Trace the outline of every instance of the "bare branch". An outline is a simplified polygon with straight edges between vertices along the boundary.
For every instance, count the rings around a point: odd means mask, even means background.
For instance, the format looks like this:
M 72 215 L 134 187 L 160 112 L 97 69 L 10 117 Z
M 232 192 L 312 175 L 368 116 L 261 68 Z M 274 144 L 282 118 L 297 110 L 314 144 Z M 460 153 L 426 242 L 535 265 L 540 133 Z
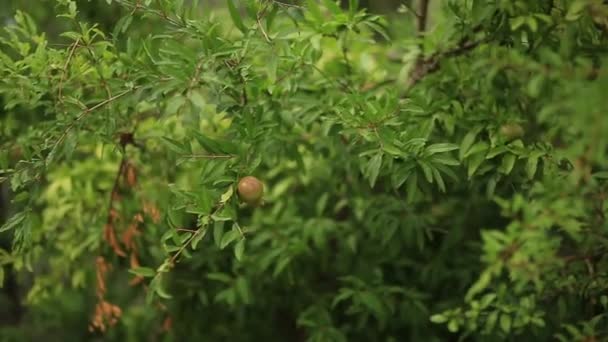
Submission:
M 410 88 L 417 83 L 423 78 L 428 75 L 439 70 L 441 60 L 446 58 L 460 56 L 472 50 L 484 41 L 482 40 L 478 41 L 464 41 L 456 47 L 447 51 L 439 52 L 426 59 L 419 59 L 414 69 L 410 75 L 407 84 L 407 88 Z
M 419 0 L 419 8 L 417 12 L 415 14 L 417 18 L 417 27 L 418 35 L 421 36 L 425 32 L 427 27 L 428 11 L 429 4 L 430 0 Z

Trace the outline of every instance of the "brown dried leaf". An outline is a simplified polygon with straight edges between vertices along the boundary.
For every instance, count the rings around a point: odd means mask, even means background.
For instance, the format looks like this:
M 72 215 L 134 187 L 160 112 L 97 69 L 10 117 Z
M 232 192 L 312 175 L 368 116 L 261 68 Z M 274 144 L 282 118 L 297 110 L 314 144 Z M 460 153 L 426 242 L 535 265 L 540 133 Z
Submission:
M 143 207 L 144 213 L 151 217 L 152 221 L 155 223 L 159 223 L 160 221 L 160 213 L 158 209 L 154 203 L 148 202 L 144 202 Z
M 116 254 L 120 256 L 124 257 L 128 256 L 126 254 L 120 246 L 116 238 L 115 232 L 113 226 L 109 224 L 106 224 L 104 228 L 104 239 L 112 248 L 115 253 Z
M 162 331 L 164 332 L 168 332 L 171 330 L 172 324 L 172 318 L 169 316 L 167 316 L 163 322 L 162 327 Z
M 131 187 L 135 186 L 137 182 L 137 171 L 134 165 L 130 163 L 126 164 L 125 176 L 127 184 Z

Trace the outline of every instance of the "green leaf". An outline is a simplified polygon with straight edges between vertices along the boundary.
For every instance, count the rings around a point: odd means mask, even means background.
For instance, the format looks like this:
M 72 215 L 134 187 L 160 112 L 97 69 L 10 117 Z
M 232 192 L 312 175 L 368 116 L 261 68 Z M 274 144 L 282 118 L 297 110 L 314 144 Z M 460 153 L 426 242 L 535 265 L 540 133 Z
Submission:
M 244 303 L 250 303 L 250 297 L 251 297 L 248 284 L 246 278 L 242 277 L 238 277 L 235 283 L 235 288 Z
M 193 104 L 200 109 L 204 109 L 206 104 L 206 102 L 204 98 L 200 92 L 198 91 L 191 91 L 188 97 L 189 99 L 192 103 Z
M 287 266 L 291 261 L 291 258 L 289 257 L 283 257 L 283 258 L 279 260 L 279 261 L 276 265 L 273 273 L 273 277 L 276 277 L 282 273 L 282 272 Z
M 360 292 L 359 298 L 364 305 L 375 315 L 378 320 L 383 321 L 385 316 L 385 311 L 384 306 L 376 295 L 368 291 Z
M 214 241 L 217 247 L 220 247 L 221 245 L 222 238 L 224 234 L 224 221 L 216 221 L 214 224 L 213 233 Z
M 435 314 L 430 317 L 430 321 L 434 323 L 438 323 L 439 324 L 444 323 L 448 321 L 448 318 L 442 314 Z
M 467 172 L 469 180 L 475 173 L 479 168 L 481 164 L 485 161 L 485 154 L 483 153 L 478 153 L 469 158 L 468 163 L 468 167 Z
M 457 332 L 459 328 L 458 323 L 455 319 L 453 319 L 449 321 L 448 326 L 448 330 L 453 333 Z
M 465 158 L 476 154 L 483 153 L 485 159 L 485 152 L 488 150 L 489 146 L 487 142 L 481 141 L 471 147 L 464 155 Z
M 337 15 L 341 13 L 342 12 L 339 6 L 338 6 L 334 0 L 323 0 L 323 2 L 328 9 L 329 9 L 332 14 Z
M 243 238 L 237 242 L 234 248 L 234 251 L 235 257 L 238 261 L 242 261 L 243 256 L 245 247 L 245 239 Z
M 506 333 L 509 333 L 511 329 L 511 321 L 512 323 L 511 316 L 508 314 L 502 314 L 499 321 L 501 329 Z
M 498 318 L 498 312 L 496 311 L 492 311 L 488 316 L 487 321 L 486 319 L 485 330 L 487 333 L 492 332 L 496 325 Z
M 195 237 L 193 238 L 191 243 L 192 249 L 196 250 L 198 245 L 200 242 L 205 236 L 207 232 L 207 227 L 200 227 L 195 234 Z
M 222 282 L 228 284 L 232 282 L 232 278 L 229 276 L 223 273 L 208 273 L 206 276 L 208 279 Z
M 416 199 L 418 191 L 417 180 L 417 173 L 415 172 L 407 179 L 406 183 L 407 193 L 407 199 L 409 203 L 413 203 Z
M 268 83 L 270 86 L 275 85 L 277 78 L 277 73 L 279 61 L 279 57 L 276 53 L 271 53 L 266 60 L 266 67 L 268 79 Z M 286 113 L 285 109 L 284 111 L 283 109 L 282 113 Z M 289 119 L 285 121 L 293 121 Z
M 421 167 L 428 183 L 433 183 L 433 169 L 431 165 L 425 161 L 423 160 L 419 160 L 418 163 Z
M 441 192 L 445 193 L 446 192 L 446 188 L 445 184 L 441 175 L 437 169 L 434 168 L 432 169 L 434 178 Z
M 166 113 L 168 115 L 176 115 L 186 102 L 186 98 L 183 96 L 179 95 L 173 97 L 167 102 Z
M 512 18 L 510 23 L 511 29 L 511 30 L 515 31 L 516 30 L 523 25 L 526 21 L 526 17 L 522 16 Z
M 574 21 L 579 19 L 582 15 L 584 10 L 590 3 L 590 1 L 586 0 L 574 0 L 568 9 L 565 19 L 569 21 Z
M 162 137 L 162 142 L 171 150 L 179 154 L 180 154 L 184 155 L 189 154 L 189 150 L 185 145 L 185 144 L 173 139 L 165 137 Z
M 170 299 L 173 297 L 168 293 L 167 293 L 163 286 L 162 281 L 162 274 L 164 273 L 157 273 L 155 277 L 152 280 L 150 284 L 150 288 L 160 297 L 166 299 Z
M 592 177 L 598 179 L 608 179 L 608 171 L 600 171 L 602 172 L 597 172 L 592 174 Z
M 459 149 L 457 145 L 449 143 L 441 143 L 437 144 L 434 144 L 427 147 L 424 154 L 427 156 L 431 156 L 431 155 L 439 153 L 443 153 Z
M 238 147 L 232 142 L 227 140 L 216 138 L 211 138 L 201 132 L 197 130 L 191 130 L 191 132 L 202 148 L 211 153 L 226 154 L 236 154 L 238 151 Z
M 545 155 L 543 154 L 545 153 L 537 151 L 533 151 L 528 158 L 526 166 L 526 172 L 529 179 L 532 179 L 536 173 L 539 160 L 540 156 Z
M 507 146 L 501 146 L 497 147 L 490 149 L 486 156 L 486 159 L 491 159 L 501 154 L 508 152 L 509 150 Z
M 232 197 L 234 192 L 234 190 L 233 186 L 229 186 L 227 190 L 221 195 L 220 199 L 220 203 L 224 204 L 228 202 Z
M 306 0 L 306 5 L 307 13 L 311 15 L 314 20 L 318 23 L 320 23 L 324 22 L 324 19 L 320 9 L 317 3 L 317 0 Z
M 469 301 L 476 295 L 488 287 L 492 279 L 492 269 L 487 269 L 482 272 L 478 279 L 469 289 L 465 296 L 465 301 Z
M 232 230 L 223 235 L 220 244 L 220 249 L 223 249 L 232 242 L 237 239 L 240 235 L 239 231 L 235 229 L 232 229 Z
M 265 16 L 266 22 L 266 29 L 269 30 L 272 28 L 272 25 L 276 16 L 277 12 L 278 14 L 279 6 L 274 5 L 276 6 L 273 6 L 269 13 Z
M 473 144 L 477 135 L 478 131 L 479 130 L 475 129 L 466 134 L 461 143 L 458 154 L 459 154 L 459 159 L 462 160 L 465 158 L 465 155 L 469 150 Z
M 333 298 L 331 307 L 334 308 L 341 302 L 353 296 L 354 293 L 355 292 L 349 289 L 341 289 L 338 295 Z
M 453 158 L 446 155 L 436 155 L 432 157 L 431 156 L 430 162 L 435 163 L 444 164 L 442 165 L 456 166 L 461 165 L 459 161 Z
M 391 175 L 391 179 L 394 189 L 400 188 L 407 179 L 410 176 L 415 165 L 414 163 L 410 161 L 398 166 L 396 169 L 394 169 Z
M 14 215 L 8 220 L 0 227 L 0 232 L 4 232 L 12 229 L 18 226 L 23 223 L 26 218 L 27 218 L 29 213 L 28 211 L 24 211 L 18 213 Z
M 514 166 L 517 156 L 513 154 L 507 154 L 502 158 L 502 163 L 499 169 L 500 172 L 507 175 L 511 172 Z
M 129 272 L 136 275 L 144 277 L 153 277 L 156 275 L 156 271 L 153 269 L 146 267 L 137 267 L 129 269 Z
M 246 34 L 247 30 L 243 22 L 240 14 L 234 2 L 234 0 L 227 0 L 228 9 L 232 20 L 236 27 L 244 34 Z
M 379 174 L 381 166 L 382 166 L 382 154 L 375 154 L 369 161 L 366 169 L 366 173 L 369 181 L 370 187 L 372 187 L 373 188 L 375 184 Z
M 493 198 L 498 181 L 499 180 L 499 176 L 498 175 L 494 175 L 493 177 L 492 175 L 488 181 L 486 191 L 486 196 L 489 198 Z

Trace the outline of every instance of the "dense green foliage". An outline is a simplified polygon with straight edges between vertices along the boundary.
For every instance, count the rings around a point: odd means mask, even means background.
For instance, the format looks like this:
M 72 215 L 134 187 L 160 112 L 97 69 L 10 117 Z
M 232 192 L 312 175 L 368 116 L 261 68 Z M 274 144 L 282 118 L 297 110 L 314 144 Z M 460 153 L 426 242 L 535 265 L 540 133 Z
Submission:
M 383 18 L 361 10 L 357 1 L 307 0 L 290 3 L 271 0 L 228 0 L 219 8 L 182 0 L 125 0 L 87 1 L 56 0 L 25 7 L 20 0 L 0 4 L 18 10 L 0 35 L 0 177 L 12 200 L 1 230 L 0 271 L 3 280 L 1 340 L 13 341 L 49 340 L 182 341 L 443 341 L 448 340 L 597 341 L 608 339 L 608 80 L 608 6 L 600 0 L 476 0 L 416 1 Z M 239 179 L 252 174 L 264 183 L 263 203 L 246 205 L 237 192 Z

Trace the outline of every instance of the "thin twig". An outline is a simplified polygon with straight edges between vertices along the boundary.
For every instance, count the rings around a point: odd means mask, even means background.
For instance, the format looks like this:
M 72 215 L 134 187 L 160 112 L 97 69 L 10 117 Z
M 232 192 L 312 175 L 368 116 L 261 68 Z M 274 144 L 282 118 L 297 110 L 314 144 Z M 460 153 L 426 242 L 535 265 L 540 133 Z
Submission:
M 63 142 L 67 135 L 75 126 L 75 125 L 87 115 L 96 110 L 124 96 L 138 88 L 139 87 L 134 87 L 107 99 L 103 101 L 92 107 L 86 109 L 79 114 L 68 126 L 64 131 L 58 140 L 54 143 L 53 149 Z
M 266 4 L 266 6 L 257 14 L 256 19 L 257 24 L 259 27 L 262 34 L 267 42 L 267 43 L 272 44 L 272 41 L 265 30 L 261 21 L 261 20 L 264 16 L 268 7 L 268 4 Z
M 274 3 L 280 6 L 287 7 L 295 8 L 300 9 L 304 9 L 304 7 L 298 5 L 285 3 L 278 1 L 274 0 L 270 0 Z
M 240 80 L 242 85 L 241 96 L 241 107 L 245 107 L 248 103 L 247 85 L 247 81 L 243 75 L 240 68 L 237 67 L 239 67 L 242 60 L 241 60 L 237 62 L 235 66 L 231 65 L 228 61 L 225 61 L 225 65 L 229 68 L 231 72 L 238 74 L 238 76 Z
M 310 66 L 314 69 L 321 74 L 326 81 L 331 82 L 335 82 L 344 91 L 351 94 L 355 94 L 356 92 L 350 85 L 340 82 L 340 81 L 330 77 L 321 69 L 316 65 L 312 63 L 306 63 L 304 64 Z
M 245 236 L 243 231 L 238 223 L 235 222 L 234 226 L 236 226 L 236 227 L 239 232 L 241 236 L 241 238 L 244 238 Z
M 95 63 L 95 66 L 100 79 L 103 86 L 106 91 L 107 96 L 111 98 L 112 94 L 107 81 L 103 75 L 103 73 L 100 66 L 100 59 L 96 57 L 90 46 L 87 44 L 85 46 L 88 52 Z
M 347 73 L 349 77 L 348 76 L 347 81 L 351 86 L 352 84 L 352 79 L 353 69 L 350 61 L 348 57 L 348 40 L 347 42 L 348 35 L 348 31 L 345 31 L 345 32 L 343 36 L 342 46 L 341 48 L 344 61 L 347 69 Z
M 196 233 L 198 231 L 196 230 L 181 228 L 177 228 L 174 230 L 179 231 L 188 232 L 192 233 Z
M 193 233 L 191 237 L 189 237 L 169 260 L 169 265 L 174 265 L 177 259 L 190 244 L 194 239 L 197 236 L 202 233 L 205 228 L 206 230 L 206 225 L 200 227 Z M 215 209 L 211 215 L 212 216 L 216 214 L 224 207 L 224 203 L 220 202 L 219 206 Z
M 193 155 L 188 155 L 182 156 L 183 158 L 196 159 L 229 159 L 234 157 L 234 155 L 221 155 L 203 154 L 191 154 Z
M 465 41 L 456 47 L 452 49 L 443 52 L 439 52 L 426 59 L 421 59 L 417 62 L 416 66 L 409 77 L 407 88 L 410 88 L 426 76 L 439 70 L 441 60 L 445 58 L 460 56 L 472 50 L 485 41 L 481 40 L 479 41 Z
M 71 46 L 70 50 L 62 71 L 62 75 L 60 79 L 59 84 L 58 96 L 60 103 L 63 103 L 63 94 L 62 96 L 63 88 L 63 84 L 67 76 L 68 70 L 69 65 L 74 55 L 76 49 L 79 45 L 80 41 L 79 37 Z
M 272 41 L 265 30 L 262 24 L 259 16 L 256 18 L 258 26 L 260 27 L 260 31 L 261 31 L 265 39 L 268 43 L 272 43 Z
M 200 74 L 202 70 L 202 67 L 205 61 L 204 58 L 201 57 L 197 63 L 195 67 L 194 75 L 191 79 L 188 89 L 189 90 L 193 89 L 195 85 L 197 85 L 200 81 Z
M 140 10 L 154 14 L 160 18 L 165 20 L 171 24 L 178 27 L 186 27 L 183 23 L 170 17 L 165 13 L 161 11 L 153 9 L 149 7 L 142 6 L 140 3 L 134 4 L 128 1 L 122 0 L 118 0 L 117 2 L 127 7 L 130 7 L 133 11 Z M 180 16 L 177 18 L 181 20 Z

